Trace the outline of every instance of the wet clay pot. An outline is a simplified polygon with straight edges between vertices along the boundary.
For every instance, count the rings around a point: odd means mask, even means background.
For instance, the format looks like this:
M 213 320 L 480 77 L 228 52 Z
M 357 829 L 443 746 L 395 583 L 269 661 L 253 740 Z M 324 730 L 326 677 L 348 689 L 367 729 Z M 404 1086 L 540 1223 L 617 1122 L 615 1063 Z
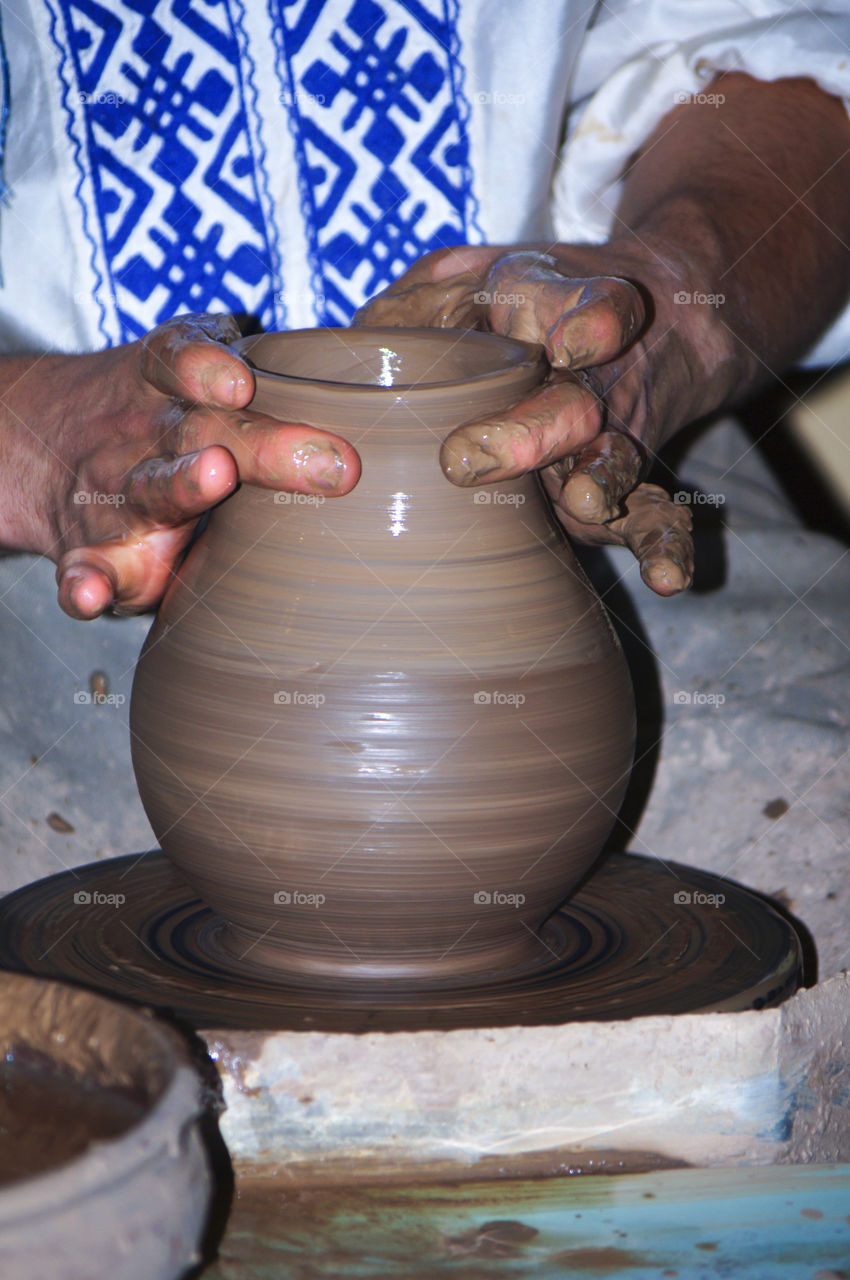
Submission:
M 363 476 L 350 496 L 326 500 L 244 487 L 216 509 L 164 601 L 138 663 L 132 702 L 133 759 L 143 803 L 165 853 L 227 925 L 220 944 L 234 964 L 280 968 L 290 980 L 405 979 L 428 984 L 518 972 L 552 959 L 537 931 L 594 862 L 616 815 L 632 762 L 634 718 L 629 674 L 610 622 L 549 511 L 535 476 L 486 488 L 461 489 L 446 481 L 437 462 L 441 440 L 457 424 L 504 410 L 540 382 L 545 370 L 537 348 L 483 334 L 430 330 L 366 329 L 291 332 L 242 341 L 241 351 L 261 371 L 253 406 L 286 421 L 315 424 L 346 436 L 361 453 Z

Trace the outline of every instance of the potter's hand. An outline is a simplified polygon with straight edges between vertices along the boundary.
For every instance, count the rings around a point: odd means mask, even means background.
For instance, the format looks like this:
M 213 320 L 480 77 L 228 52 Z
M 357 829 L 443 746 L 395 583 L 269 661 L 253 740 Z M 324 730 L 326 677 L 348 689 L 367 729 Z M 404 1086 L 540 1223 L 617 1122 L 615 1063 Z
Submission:
M 844 103 L 805 78 L 764 81 L 732 72 L 714 82 L 719 91 L 677 103 L 629 162 L 616 212 L 616 238 L 607 244 L 555 244 L 535 253 L 464 247 L 430 253 L 364 311 L 366 324 L 478 325 L 545 345 L 553 372 L 548 385 L 502 421 L 466 426 L 448 438 L 442 464 L 457 484 L 478 484 L 542 466 L 545 484 L 568 531 L 587 541 L 626 541 L 638 556 L 645 581 L 663 596 L 682 589 L 690 578 L 691 552 L 686 508 L 672 507 L 661 490 L 636 486 L 645 457 L 688 422 L 745 398 L 810 349 L 850 297 L 850 128 Z
M 447 440 L 443 465 L 458 484 L 477 484 L 541 467 L 547 488 L 568 531 L 585 540 L 626 541 L 638 555 L 644 579 L 660 594 L 671 595 L 689 581 L 691 560 L 686 509 L 671 506 L 662 491 L 636 486 L 645 457 L 682 425 L 745 398 L 809 349 L 850 298 L 850 124 L 844 104 L 806 78 L 764 81 L 732 72 L 713 82 L 720 91 L 680 103 L 663 118 L 630 162 L 623 179 L 612 241 L 602 245 L 553 245 L 541 253 L 467 247 L 430 254 L 365 310 L 364 322 L 482 327 L 546 345 L 553 371 L 549 384 L 502 421 L 462 427 Z
M 58 562 L 59 602 L 69 615 L 89 620 L 113 605 L 128 613 L 149 608 L 159 600 L 201 514 L 224 498 L 242 481 L 266 487 L 329 496 L 348 493 L 360 475 L 357 454 L 344 440 L 308 426 L 284 424 L 245 408 L 254 393 L 251 369 L 225 344 L 240 336 L 232 317 L 187 317 L 161 325 L 141 341 L 90 355 L 9 358 L 0 362 L 0 399 L 3 435 L 11 441 L 17 462 L 18 501 L 0 503 L 0 547 L 41 552 Z
M 652 306 L 653 319 L 647 324 L 646 292 L 624 278 L 645 280 L 654 271 L 610 247 L 554 247 L 547 253 L 466 247 L 429 254 L 357 314 L 358 323 L 477 327 L 544 346 L 552 370 L 546 384 L 501 418 L 470 423 L 454 431 L 444 442 L 440 460 L 448 478 L 462 486 L 493 482 L 538 469 L 565 529 L 582 542 L 627 544 L 639 560 L 644 581 L 661 595 L 672 595 L 689 585 L 693 566 L 689 512 L 656 486 L 638 483 L 653 450 L 663 437 L 664 403 L 661 364 L 672 355 L 665 307 Z M 674 293 L 671 277 L 655 268 L 660 292 Z

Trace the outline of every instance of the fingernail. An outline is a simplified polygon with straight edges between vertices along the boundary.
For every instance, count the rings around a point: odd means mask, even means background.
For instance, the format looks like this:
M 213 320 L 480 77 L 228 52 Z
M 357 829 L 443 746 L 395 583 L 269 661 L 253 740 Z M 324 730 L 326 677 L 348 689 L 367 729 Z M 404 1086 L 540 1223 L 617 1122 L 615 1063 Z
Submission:
M 292 457 L 297 470 L 302 473 L 312 487 L 326 490 L 337 488 L 343 476 L 344 466 L 342 458 L 333 445 L 311 442 L 293 451 Z
M 236 375 L 221 368 L 212 367 L 205 370 L 202 375 L 202 384 L 206 401 L 224 406 L 230 406 L 242 401 L 244 397 L 243 393 L 248 384 L 248 380 L 245 374 Z
M 92 592 L 90 587 L 86 585 L 89 574 L 87 570 L 83 569 L 78 570 L 70 569 L 62 577 L 60 591 L 67 591 L 67 601 L 79 619 L 88 619 L 96 616 L 103 611 L 103 606 L 99 605 Z
M 444 445 L 441 451 L 441 465 L 444 473 L 454 484 L 464 487 L 470 487 L 503 468 L 501 459 L 496 458 L 488 448 L 478 443 L 464 442 L 465 446 L 460 450 L 449 444 Z
M 564 500 L 571 516 L 585 523 L 604 523 L 616 516 L 616 510 L 611 506 L 610 493 L 604 479 L 597 476 L 592 477 L 582 473 L 578 473 L 568 479 L 564 487 Z
M 688 576 L 683 567 L 676 562 L 672 557 L 664 557 L 641 565 L 641 575 L 646 583 L 657 593 L 666 596 L 680 593 L 689 585 Z

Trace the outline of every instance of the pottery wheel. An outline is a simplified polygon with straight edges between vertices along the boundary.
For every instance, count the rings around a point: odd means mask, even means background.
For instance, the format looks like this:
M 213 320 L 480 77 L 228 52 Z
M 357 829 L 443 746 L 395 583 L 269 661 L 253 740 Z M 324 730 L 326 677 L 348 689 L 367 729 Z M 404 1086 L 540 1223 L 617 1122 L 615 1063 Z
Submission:
M 798 987 L 801 967 L 800 944 L 792 926 L 759 897 L 736 885 L 704 872 L 635 855 L 612 855 L 547 924 L 539 968 L 531 972 L 498 974 L 459 988 L 417 991 L 410 986 L 349 984 L 344 987 L 294 985 L 266 971 L 236 970 L 216 947 L 223 923 L 189 889 L 160 852 L 95 863 L 27 885 L 0 901 L 0 967 L 73 982 L 109 995 L 173 1012 L 196 1028 L 341 1031 L 443 1029 L 505 1025 L 533 1025 L 699 1011 L 759 1008 L 778 1004 Z

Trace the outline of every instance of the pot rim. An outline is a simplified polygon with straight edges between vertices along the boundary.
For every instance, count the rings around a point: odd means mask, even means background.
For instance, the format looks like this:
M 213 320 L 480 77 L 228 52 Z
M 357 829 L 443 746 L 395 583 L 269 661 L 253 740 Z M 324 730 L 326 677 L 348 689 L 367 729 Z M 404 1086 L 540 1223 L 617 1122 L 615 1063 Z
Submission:
M 132 1178 L 148 1164 L 160 1158 L 164 1150 L 181 1142 L 186 1129 L 203 1111 L 200 1080 L 190 1066 L 186 1049 L 174 1031 L 155 1020 L 151 1013 L 65 983 L 23 974 L 5 973 L 3 983 L 32 987 L 34 1001 L 53 990 L 92 1002 L 92 1008 L 115 1009 L 138 1026 L 148 1043 L 140 1046 L 142 1055 L 155 1047 L 166 1058 L 169 1076 L 158 1096 L 146 1106 L 144 1114 L 121 1133 L 110 1138 L 92 1141 L 83 1152 L 52 1169 L 0 1187 L 0 1233 L 33 1218 L 69 1209 L 79 1200 L 91 1198 L 101 1189 Z
M 417 327 L 365 326 L 355 328 L 329 327 L 298 329 L 262 333 L 239 339 L 231 344 L 232 349 L 245 358 L 257 376 L 258 388 L 261 380 L 274 384 L 326 388 L 329 394 L 341 393 L 361 399 L 371 396 L 384 400 L 390 395 L 405 399 L 486 384 L 487 388 L 497 388 L 502 383 L 509 383 L 520 376 L 547 366 L 544 346 L 477 330 Z M 321 334 L 368 335 L 379 342 L 382 336 L 388 344 L 409 336 L 440 344 L 449 349 L 471 339 L 477 343 L 500 347 L 507 354 L 513 351 L 516 357 L 512 363 L 459 378 L 391 384 L 358 383 L 271 371 L 254 364 L 249 357 L 251 348 L 268 338 L 296 339 Z M 455 335 L 454 343 L 447 343 L 449 335 Z

